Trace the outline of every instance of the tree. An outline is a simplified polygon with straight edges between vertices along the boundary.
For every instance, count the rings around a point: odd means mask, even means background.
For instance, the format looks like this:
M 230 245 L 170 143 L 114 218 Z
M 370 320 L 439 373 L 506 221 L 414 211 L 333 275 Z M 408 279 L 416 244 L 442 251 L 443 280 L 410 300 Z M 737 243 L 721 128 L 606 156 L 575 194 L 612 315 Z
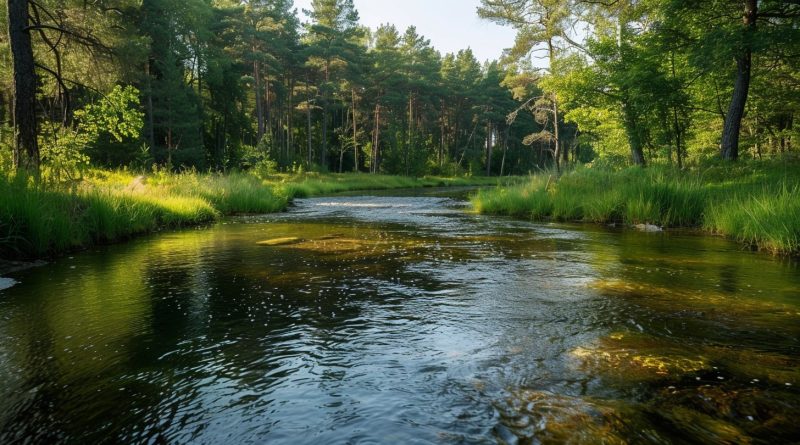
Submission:
M 730 102 L 726 108 L 720 104 L 721 112 L 724 123 L 720 143 L 720 156 L 726 160 L 735 160 L 739 158 L 741 132 L 751 88 L 754 65 L 762 55 L 777 47 L 783 48 L 783 55 L 779 59 L 785 60 L 792 59 L 798 37 L 797 21 L 800 16 L 800 4 L 778 0 L 718 0 L 706 2 L 694 2 L 687 0 L 671 0 L 666 5 L 665 24 L 672 32 L 683 37 L 685 48 L 694 64 L 705 73 L 721 72 L 733 80 L 732 88 L 729 92 Z
M 358 51 L 357 41 L 362 31 L 358 24 L 359 17 L 352 0 L 313 0 L 311 10 L 307 11 L 312 21 L 308 29 L 307 41 L 309 56 L 306 65 L 317 72 L 322 81 L 319 87 L 322 117 L 322 127 L 320 161 L 323 166 L 327 165 L 329 112 L 340 79 L 340 75 L 354 57 L 354 53 Z
M 143 87 L 146 95 L 147 107 L 148 136 L 157 159 L 171 167 L 175 165 L 203 165 L 204 159 L 202 136 L 202 109 L 199 96 L 195 88 L 202 80 L 208 65 L 204 52 L 204 48 L 209 35 L 208 26 L 211 11 L 203 0 L 195 0 L 177 3 L 165 0 L 144 0 L 141 7 L 139 26 L 140 32 L 150 39 L 149 54 L 143 68 L 145 80 Z M 227 131 L 229 115 L 223 116 L 222 131 Z M 223 79 L 218 79 L 219 84 L 224 84 Z M 220 151 L 225 148 L 222 142 Z M 232 106 L 228 102 L 225 107 Z
M 13 104 L 14 144 L 14 167 L 19 170 L 23 170 L 38 176 L 40 159 L 37 138 L 36 95 L 36 86 L 37 80 L 31 35 L 29 27 L 29 0 L 8 0 L 7 9 L 9 40 L 13 70 L 13 89 L 14 93 Z
M 566 0 L 529 0 L 525 1 L 509 0 L 482 0 L 482 6 L 477 10 L 480 16 L 500 24 L 514 27 L 518 32 L 514 46 L 507 56 L 518 60 L 537 50 L 538 45 L 544 44 L 549 64 L 549 73 L 553 73 L 559 50 L 559 43 L 580 47 L 569 35 L 570 6 Z M 559 169 L 562 150 L 562 142 L 560 136 L 560 118 L 558 97 L 556 91 L 548 91 L 547 99 L 552 117 L 552 132 L 551 136 L 554 148 L 554 165 Z M 544 111 L 543 102 L 539 100 L 538 109 Z
M 733 95 L 726 118 L 722 136 L 721 151 L 722 158 L 726 160 L 736 160 L 739 156 L 739 138 L 741 130 L 741 124 L 750 88 L 752 65 L 752 51 L 751 36 L 756 30 L 758 10 L 757 0 L 744 0 L 743 22 L 745 30 L 745 36 L 741 46 L 736 52 L 735 58 L 737 67 L 736 80 L 734 86 Z

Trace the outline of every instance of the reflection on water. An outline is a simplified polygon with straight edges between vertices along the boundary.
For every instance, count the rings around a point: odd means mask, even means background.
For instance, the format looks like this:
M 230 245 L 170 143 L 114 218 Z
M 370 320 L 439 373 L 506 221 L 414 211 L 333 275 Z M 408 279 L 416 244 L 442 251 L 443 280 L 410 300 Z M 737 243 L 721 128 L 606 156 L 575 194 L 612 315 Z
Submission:
M 465 214 L 462 202 L 442 195 L 420 196 L 345 197 L 302 200 L 288 214 L 237 218 L 210 228 L 164 234 L 63 259 L 45 267 L 15 274 L 16 285 L 0 292 L 0 443 L 626 443 L 698 442 L 711 443 L 790 442 L 800 440 L 800 353 L 800 271 L 797 264 L 745 252 L 721 239 L 538 224 Z

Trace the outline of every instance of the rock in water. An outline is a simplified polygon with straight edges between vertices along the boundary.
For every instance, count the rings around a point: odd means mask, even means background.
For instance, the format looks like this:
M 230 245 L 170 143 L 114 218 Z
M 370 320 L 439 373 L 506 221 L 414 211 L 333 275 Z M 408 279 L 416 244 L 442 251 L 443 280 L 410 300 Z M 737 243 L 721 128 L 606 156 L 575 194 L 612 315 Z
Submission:
M 12 287 L 18 283 L 17 281 L 9 278 L 4 278 L 0 277 L 0 291 L 7 289 Z
M 285 237 L 281 238 L 277 238 L 258 242 L 257 245 L 262 246 L 282 246 L 296 244 L 302 242 L 302 239 L 295 237 Z
M 637 230 L 645 232 L 663 232 L 663 230 L 661 227 L 649 224 L 639 224 L 634 226 Z

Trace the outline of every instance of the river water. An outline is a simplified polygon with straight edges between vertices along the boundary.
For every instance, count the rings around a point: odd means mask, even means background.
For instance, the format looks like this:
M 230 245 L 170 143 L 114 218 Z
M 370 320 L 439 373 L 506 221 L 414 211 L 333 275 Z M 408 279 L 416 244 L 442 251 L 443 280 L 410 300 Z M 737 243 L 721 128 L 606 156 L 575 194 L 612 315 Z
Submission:
M 800 440 L 800 268 L 796 262 L 744 251 L 724 239 L 669 233 L 644 233 L 591 226 L 551 225 L 469 214 L 461 196 L 430 192 L 411 196 L 347 196 L 301 200 L 286 214 L 233 218 L 209 227 L 159 234 L 62 258 L 44 267 L 12 274 L 0 299 L 0 443 L 340 444 L 393 443 L 780 443 Z

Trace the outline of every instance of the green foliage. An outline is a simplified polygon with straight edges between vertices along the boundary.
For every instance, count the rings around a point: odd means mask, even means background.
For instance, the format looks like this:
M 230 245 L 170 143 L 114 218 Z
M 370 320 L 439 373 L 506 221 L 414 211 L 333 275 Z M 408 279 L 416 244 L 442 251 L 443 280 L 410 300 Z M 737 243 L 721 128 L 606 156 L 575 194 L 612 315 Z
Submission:
M 115 86 L 113 90 L 98 102 L 89 104 L 82 109 L 75 111 L 74 118 L 79 122 L 77 132 L 86 135 L 91 139 L 95 139 L 103 133 L 108 133 L 118 142 L 122 142 L 128 138 L 139 138 L 143 125 L 144 113 L 138 109 L 139 99 L 139 91 L 132 86 Z
M 527 185 L 478 192 L 472 199 L 473 206 L 479 213 L 500 214 L 545 219 L 602 223 L 652 224 L 667 227 L 700 227 L 776 253 L 798 253 L 800 234 L 800 207 L 796 198 L 800 187 L 800 177 L 796 164 L 743 164 L 732 171 L 725 166 L 707 165 L 692 171 L 679 171 L 668 168 L 632 168 L 616 171 L 605 168 L 579 168 L 564 175 L 556 182 L 554 175 L 544 174 L 533 177 Z
M 84 171 L 89 168 L 90 159 L 85 153 L 85 149 L 95 140 L 96 135 L 81 132 L 70 128 L 54 127 L 51 132 L 45 133 L 40 137 L 41 154 L 43 167 L 43 176 L 46 180 L 56 182 L 71 181 L 80 179 Z
M 110 93 L 95 103 L 91 103 L 73 113 L 77 124 L 74 128 L 53 125 L 49 131 L 45 131 L 40 137 L 40 141 L 44 178 L 53 182 L 72 181 L 80 178 L 90 165 L 90 157 L 86 154 L 92 146 L 96 144 L 102 136 L 109 135 L 118 142 L 139 137 L 143 124 L 144 114 L 137 109 L 138 99 L 138 90 L 131 86 L 124 87 L 116 86 Z

